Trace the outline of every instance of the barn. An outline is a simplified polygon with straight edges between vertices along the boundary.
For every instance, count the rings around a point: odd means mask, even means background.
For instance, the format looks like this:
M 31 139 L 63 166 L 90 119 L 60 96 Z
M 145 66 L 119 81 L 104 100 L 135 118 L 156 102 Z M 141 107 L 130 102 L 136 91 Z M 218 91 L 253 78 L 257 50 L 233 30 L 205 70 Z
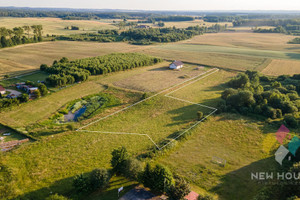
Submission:
M 170 64 L 169 68 L 172 69 L 179 69 L 183 67 L 183 62 L 179 61 L 176 61 L 176 60 Z

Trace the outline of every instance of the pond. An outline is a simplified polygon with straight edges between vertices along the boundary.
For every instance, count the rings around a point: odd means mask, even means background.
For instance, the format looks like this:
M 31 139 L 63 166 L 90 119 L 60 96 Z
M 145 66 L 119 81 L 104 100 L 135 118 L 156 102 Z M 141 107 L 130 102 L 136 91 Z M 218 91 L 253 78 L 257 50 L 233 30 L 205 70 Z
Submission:
M 72 113 L 70 110 L 68 114 L 64 115 L 65 122 L 73 121 L 77 121 L 77 120 L 86 110 L 87 109 L 86 106 L 83 106 L 83 107 L 73 113 Z

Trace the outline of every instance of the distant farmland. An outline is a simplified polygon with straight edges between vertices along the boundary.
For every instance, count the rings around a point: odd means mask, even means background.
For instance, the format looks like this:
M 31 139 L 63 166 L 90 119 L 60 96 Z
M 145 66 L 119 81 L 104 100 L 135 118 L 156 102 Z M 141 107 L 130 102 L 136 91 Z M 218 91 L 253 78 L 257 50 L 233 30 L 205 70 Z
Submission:
M 2 27 L 11 28 L 27 25 L 37 25 L 35 24 L 43 25 L 43 35 L 48 35 L 46 34 L 53 35 L 51 34 L 58 35 L 63 35 L 76 34 L 88 32 L 96 32 L 97 30 L 108 29 L 116 29 L 117 27 L 112 25 L 110 22 L 106 22 L 89 20 L 63 20 L 59 18 L 0 18 L 0 23 Z M 68 30 L 64 28 L 68 26 L 77 26 L 81 29 L 79 30 Z

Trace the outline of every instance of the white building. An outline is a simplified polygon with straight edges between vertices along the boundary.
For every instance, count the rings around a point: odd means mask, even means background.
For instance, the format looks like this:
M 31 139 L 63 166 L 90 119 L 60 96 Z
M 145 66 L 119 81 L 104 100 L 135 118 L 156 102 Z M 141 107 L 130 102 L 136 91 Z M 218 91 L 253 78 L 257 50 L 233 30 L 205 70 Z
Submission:
M 179 69 L 183 67 L 183 62 L 179 61 L 177 61 L 175 60 L 174 62 L 170 64 L 169 68 L 172 69 Z

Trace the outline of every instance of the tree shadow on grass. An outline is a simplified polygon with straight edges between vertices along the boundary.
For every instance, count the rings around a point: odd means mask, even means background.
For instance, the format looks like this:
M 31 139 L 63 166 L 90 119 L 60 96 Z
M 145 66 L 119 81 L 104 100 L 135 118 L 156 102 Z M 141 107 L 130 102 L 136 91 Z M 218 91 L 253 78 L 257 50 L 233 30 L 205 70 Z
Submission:
M 106 200 L 113 200 L 118 199 L 118 194 L 117 189 L 124 186 L 124 191 L 123 189 L 122 195 L 123 195 L 137 185 L 137 183 L 131 181 L 125 178 L 119 178 L 116 180 L 111 180 L 108 187 L 105 189 L 100 189 L 92 192 L 84 193 L 77 193 L 73 186 L 73 181 L 75 176 L 74 176 L 56 181 L 48 187 L 46 187 L 30 192 L 13 199 L 30 200 L 43 200 L 52 194 L 58 194 L 72 199 L 73 200 L 89 199 Z M 83 175 L 88 177 L 89 173 L 85 173 Z
M 238 169 L 230 172 L 226 174 L 220 179 L 221 183 L 210 189 L 210 192 L 217 193 L 221 199 L 230 199 L 234 200 L 247 199 L 252 199 L 259 191 L 263 186 L 264 181 L 260 182 L 257 180 L 251 180 L 251 173 L 264 172 L 276 172 L 278 169 L 278 165 L 273 156 L 268 158 L 264 159 L 252 163 L 248 165 Z

